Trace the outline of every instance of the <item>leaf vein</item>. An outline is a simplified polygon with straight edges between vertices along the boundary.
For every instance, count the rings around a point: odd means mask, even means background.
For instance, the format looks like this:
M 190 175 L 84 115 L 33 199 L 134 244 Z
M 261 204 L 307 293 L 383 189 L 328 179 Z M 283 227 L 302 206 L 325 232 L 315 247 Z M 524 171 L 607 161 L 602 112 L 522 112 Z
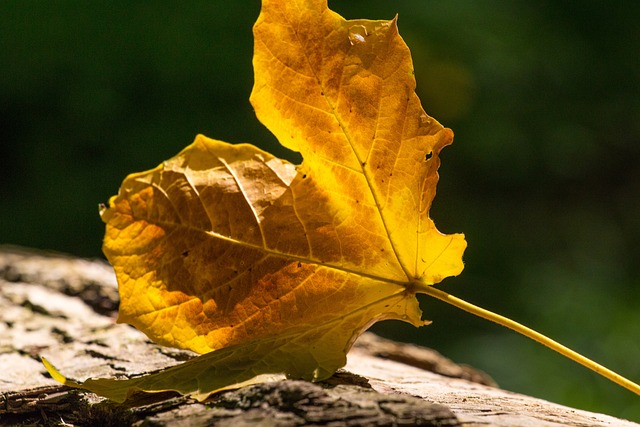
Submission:
M 266 239 L 262 225 L 259 217 L 246 191 L 236 173 L 228 164 L 224 158 L 218 157 L 218 160 L 222 163 L 233 178 L 237 185 L 244 198 L 252 212 L 257 226 L 260 231 L 263 244 L 263 248 L 267 247 Z

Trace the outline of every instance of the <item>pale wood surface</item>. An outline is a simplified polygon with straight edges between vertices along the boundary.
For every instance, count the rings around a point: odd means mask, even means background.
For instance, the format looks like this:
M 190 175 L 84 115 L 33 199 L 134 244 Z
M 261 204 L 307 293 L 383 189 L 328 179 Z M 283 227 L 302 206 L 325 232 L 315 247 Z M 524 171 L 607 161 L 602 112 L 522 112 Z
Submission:
M 39 360 L 40 355 L 47 357 L 67 376 L 79 380 L 90 377 L 139 375 L 181 362 L 194 356 L 188 352 L 161 347 L 149 342 L 144 335 L 129 326 L 116 324 L 117 286 L 110 267 L 103 263 L 0 246 L 0 425 L 126 425 L 149 426 L 251 425 L 280 426 L 316 425 L 403 425 L 562 426 L 640 426 L 620 419 L 573 409 L 496 388 L 489 377 L 473 369 L 460 366 L 431 350 L 385 340 L 366 333 L 352 351 L 345 371 L 320 384 L 290 381 L 256 385 L 218 395 L 202 404 L 171 393 L 137 397 L 123 405 L 116 405 L 88 393 L 68 389 L 49 378 Z

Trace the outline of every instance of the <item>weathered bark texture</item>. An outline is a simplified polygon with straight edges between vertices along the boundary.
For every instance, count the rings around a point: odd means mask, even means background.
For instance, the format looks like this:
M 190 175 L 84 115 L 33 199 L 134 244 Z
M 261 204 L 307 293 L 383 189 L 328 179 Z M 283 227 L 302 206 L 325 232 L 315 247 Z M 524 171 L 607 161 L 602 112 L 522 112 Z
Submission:
M 0 246 L 0 425 L 183 426 L 219 425 L 242 426 L 288 426 L 311 425 L 347 426 L 421 426 L 640 426 L 620 419 L 573 409 L 496 388 L 489 377 L 473 369 L 460 366 L 431 350 L 381 339 L 371 334 L 364 334 L 350 354 L 348 366 L 329 380 L 318 384 L 301 381 L 284 381 L 255 385 L 215 395 L 203 404 L 172 393 L 136 396 L 120 406 L 94 395 L 62 386 L 49 377 L 38 358 L 45 355 L 67 376 L 79 380 L 94 377 L 140 375 L 175 364 L 193 357 L 193 353 L 156 346 L 132 327 L 115 324 L 118 299 L 116 283 L 110 267 L 99 261 L 90 261 Z

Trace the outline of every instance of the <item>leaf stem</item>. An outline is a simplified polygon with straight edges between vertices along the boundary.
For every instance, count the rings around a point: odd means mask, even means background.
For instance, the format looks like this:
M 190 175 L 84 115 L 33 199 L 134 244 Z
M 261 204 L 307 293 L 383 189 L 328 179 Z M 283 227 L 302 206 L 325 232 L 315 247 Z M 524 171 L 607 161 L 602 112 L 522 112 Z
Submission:
M 570 359 L 582 365 L 598 374 L 639 395 L 640 395 L 640 385 L 595 362 L 584 356 L 532 329 L 503 316 L 474 305 L 434 287 L 422 284 L 416 284 L 418 291 L 426 294 L 477 316 L 501 325 L 542 344 Z

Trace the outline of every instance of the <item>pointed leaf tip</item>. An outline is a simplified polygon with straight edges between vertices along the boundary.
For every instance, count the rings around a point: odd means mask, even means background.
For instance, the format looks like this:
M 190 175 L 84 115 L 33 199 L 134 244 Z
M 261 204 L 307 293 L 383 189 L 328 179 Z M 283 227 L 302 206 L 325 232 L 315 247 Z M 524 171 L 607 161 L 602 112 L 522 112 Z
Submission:
M 67 380 L 45 357 L 41 357 L 41 360 L 47 371 L 53 379 L 57 381 L 62 384 L 67 384 Z

